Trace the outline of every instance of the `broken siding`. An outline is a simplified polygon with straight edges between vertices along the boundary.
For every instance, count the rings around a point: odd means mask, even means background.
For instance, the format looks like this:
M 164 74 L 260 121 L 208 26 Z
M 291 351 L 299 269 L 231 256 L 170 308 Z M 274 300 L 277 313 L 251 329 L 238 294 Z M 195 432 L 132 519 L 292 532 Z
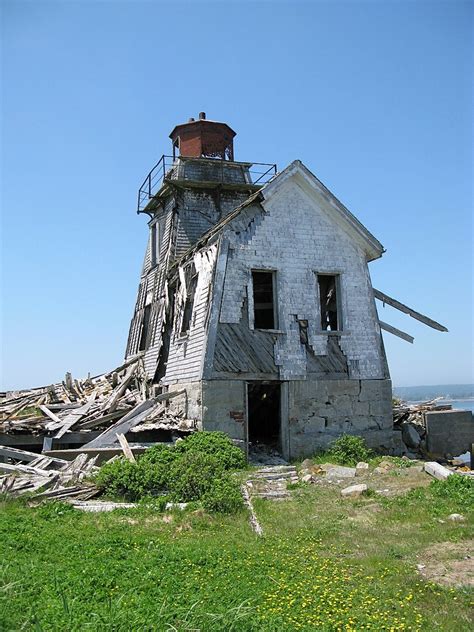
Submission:
M 276 269 L 276 293 L 278 305 L 279 327 L 286 335 L 277 337 L 274 350 L 276 364 L 280 366 L 280 379 L 305 379 L 309 369 L 314 370 L 314 363 L 308 367 L 306 347 L 301 343 L 298 320 L 308 320 L 308 342 L 315 356 L 328 356 L 328 332 L 322 332 L 316 273 L 340 274 L 341 284 L 341 315 L 344 327 L 339 337 L 339 345 L 354 369 L 354 377 L 365 379 L 383 379 L 386 375 L 382 346 L 365 254 L 346 231 L 294 182 L 290 181 L 265 206 L 266 213 L 249 206 L 232 222 L 226 232 L 231 242 L 225 279 L 220 321 L 226 323 L 240 323 L 245 298 L 248 298 L 248 310 L 252 319 L 251 269 Z
M 178 287 L 178 295 L 176 299 L 176 306 L 174 322 L 166 373 L 163 380 L 164 384 L 180 381 L 193 381 L 201 378 L 203 356 L 207 334 L 207 318 L 209 297 L 217 249 L 216 244 L 206 250 L 196 254 L 194 258 L 194 263 L 198 277 L 195 293 L 190 328 L 187 334 L 180 335 L 181 323 L 185 300 L 185 293 L 182 287 Z
M 214 368 L 216 372 L 227 372 L 241 374 L 252 373 L 279 374 L 274 361 L 274 346 L 276 335 L 267 332 L 250 330 L 247 323 L 231 324 L 224 324 L 220 323 L 218 327 L 214 355 Z

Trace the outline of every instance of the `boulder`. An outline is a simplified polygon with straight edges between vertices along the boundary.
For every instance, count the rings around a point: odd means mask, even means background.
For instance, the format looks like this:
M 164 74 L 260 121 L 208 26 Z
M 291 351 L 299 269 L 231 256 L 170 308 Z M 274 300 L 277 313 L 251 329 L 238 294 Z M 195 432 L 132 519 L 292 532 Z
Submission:
M 359 484 L 357 485 L 353 485 L 348 487 L 341 490 L 341 496 L 345 497 L 356 498 L 360 496 L 367 491 L 367 484 Z
M 305 483 L 309 483 L 313 482 L 313 477 L 311 474 L 307 474 L 303 476 L 301 480 Z
M 416 449 L 420 446 L 421 438 L 416 428 L 412 424 L 408 423 L 404 423 L 402 426 L 402 439 L 406 446 L 412 449 Z

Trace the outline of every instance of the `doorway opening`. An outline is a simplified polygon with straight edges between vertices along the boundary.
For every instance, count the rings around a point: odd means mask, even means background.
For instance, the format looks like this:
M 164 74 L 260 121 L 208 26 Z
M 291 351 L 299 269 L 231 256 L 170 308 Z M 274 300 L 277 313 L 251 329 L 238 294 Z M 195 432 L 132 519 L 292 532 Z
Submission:
M 252 382 L 247 384 L 248 412 L 248 441 L 252 444 L 262 444 L 276 449 L 280 449 L 281 405 L 281 394 L 280 383 L 270 382 Z

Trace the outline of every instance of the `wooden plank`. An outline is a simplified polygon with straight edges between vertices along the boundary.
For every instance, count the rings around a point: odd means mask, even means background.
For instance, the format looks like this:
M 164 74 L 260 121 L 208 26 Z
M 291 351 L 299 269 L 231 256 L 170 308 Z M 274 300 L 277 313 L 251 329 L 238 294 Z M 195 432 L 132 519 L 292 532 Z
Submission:
M 71 413 L 62 421 L 62 426 L 54 437 L 56 439 L 61 438 L 64 434 L 68 432 L 72 426 L 76 424 L 88 411 L 94 403 L 96 396 L 96 391 L 94 391 L 87 402 L 82 406 Z
M 126 438 L 124 434 L 118 433 L 116 435 L 125 456 L 130 462 L 135 463 L 136 463 L 136 460 L 134 456 Z
M 408 334 L 388 324 L 383 321 L 379 320 L 380 327 L 384 330 L 410 343 L 414 343 L 414 338 Z
M 375 298 L 397 309 L 428 326 L 440 331 L 445 332 L 449 331 L 446 327 L 416 311 L 382 292 L 374 288 L 373 291 Z
M 40 454 L 18 449 L 11 447 L 0 445 L 0 456 L 8 458 L 25 462 L 32 462 L 43 456 Z M 68 462 L 62 459 L 55 458 L 54 461 L 58 464 L 65 464 Z
M 108 412 L 114 412 L 118 404 L 119 399 L 125 392 L 135 373 L 137 367 L 137 363 L 130 366 L 127 370 L 126 374 L 118 387 L 113 391 L 111 395 L 102 406 L 102 410 L 108 410 Z
M 57 415 L 50 410 L 44 405 L 40 405 L 39 407 L 42 412 L 52 420 L 57 423 L 60 424 L 64 423 L 64 420 L 60 419 Z
M 110 442 L 112 444 L 116 442 L 116 434 L 119 433 L 126 434 L 129 430 L 140 422 L 151 412 L 151 408 L 155 405 L 155 399 L 151 400 L 147 400 L 139 404 L 120 420 L 108 428 L 96 438 L 85 445 L 84 447 L 91 448 L 96 448 L 101 447 Z

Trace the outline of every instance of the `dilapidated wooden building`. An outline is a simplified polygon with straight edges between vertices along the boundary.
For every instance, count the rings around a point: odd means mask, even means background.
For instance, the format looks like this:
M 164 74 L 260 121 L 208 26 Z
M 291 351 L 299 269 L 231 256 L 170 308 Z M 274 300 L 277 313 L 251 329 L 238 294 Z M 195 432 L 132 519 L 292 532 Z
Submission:
M 234 161 L 233 131 L 227 124 L 211 121 L 201 112 L 199 119 L 177 126 L 171 133 L 173 156 L 164 156 L 148 175 L 138 194 L 138 212 L 149 215 L 149 237 L 125 356 L 130 357 L 143 351 L 146 374 L 159 391 L 181 392 L 168 405 L 185 400 L 186 414 L 202 429 L 226 431 L 233 439 L 277 445 L 286 458 L 312 453 L 342 433 L 362 434 L 370 445 L 391 448 L 392 433 L 391 383 L 381 333 L 381 326 L 403 337 L 410 337 L 378 320 L 368 264 L 383 255 L 383 246 L 298 159 L 278 173 L 276 166 Z M 397 303 L 380 292 L 378 298 Z M 412 315 L 423 317 L 402 305 Z

